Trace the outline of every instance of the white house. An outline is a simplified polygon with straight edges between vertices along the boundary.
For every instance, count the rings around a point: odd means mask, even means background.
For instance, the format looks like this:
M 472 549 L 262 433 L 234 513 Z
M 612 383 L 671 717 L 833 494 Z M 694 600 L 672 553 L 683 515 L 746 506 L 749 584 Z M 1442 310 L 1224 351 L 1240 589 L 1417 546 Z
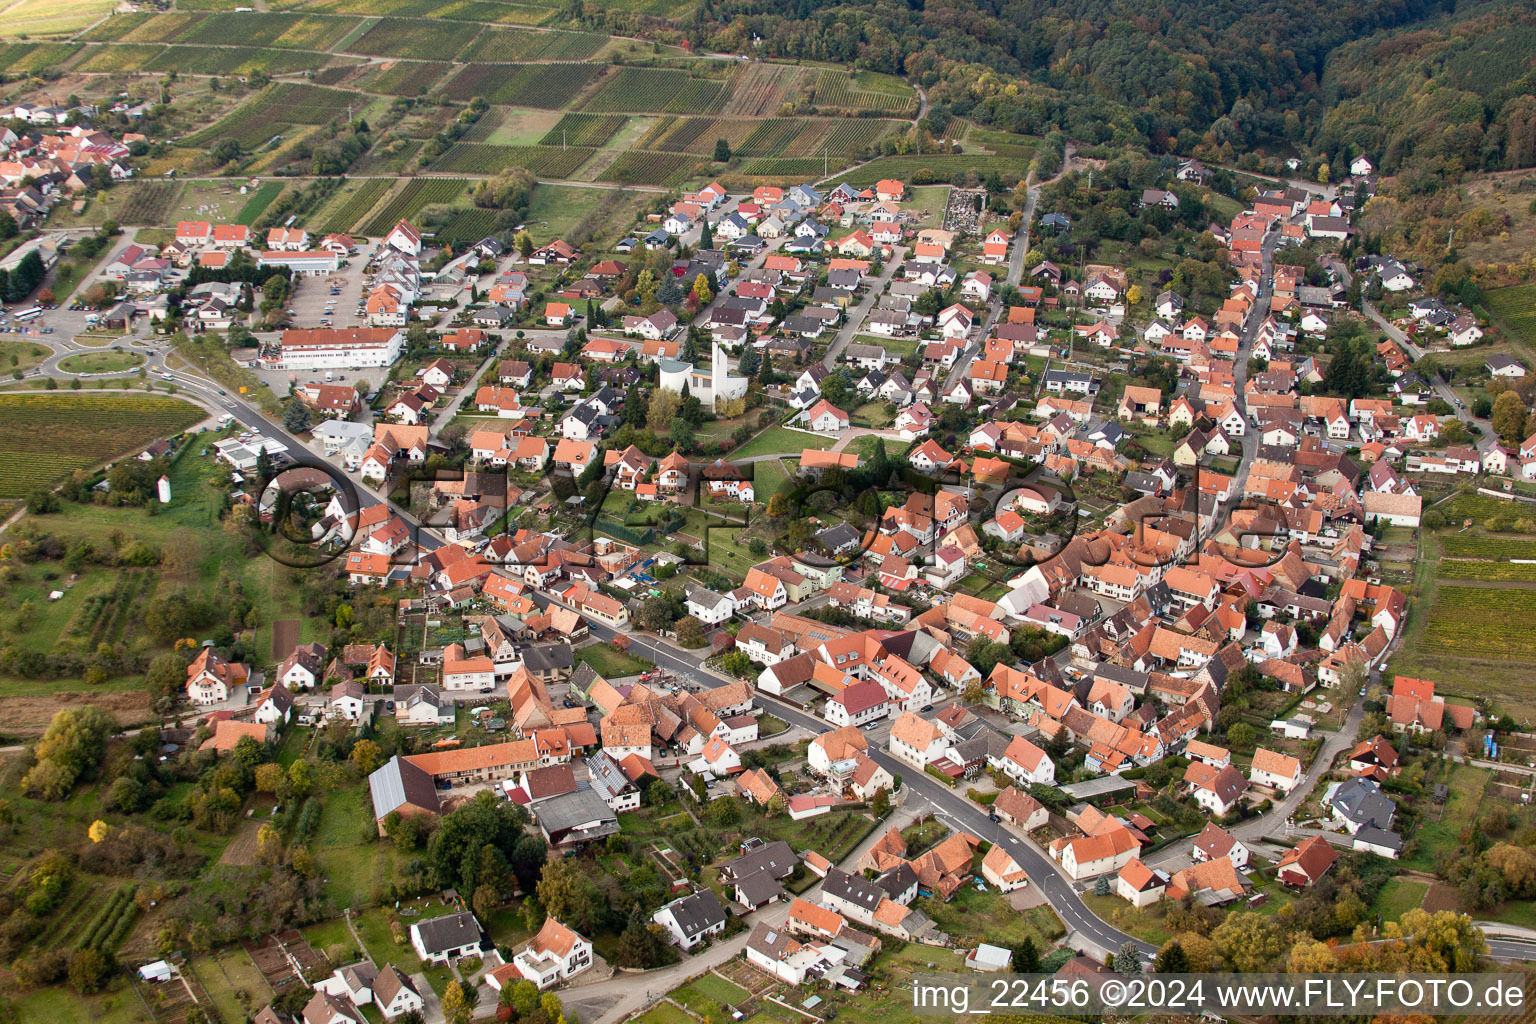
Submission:
M 992 766 L 1001 770 L 1011 778 L 1022 784 L 1055 785 L 1054 764 L 1043 749 L 1021 736 L 1015 736 L 1001 755 L 993 761 Z
M 385 1018 L 391 1020 L 409 1012 L 422 1012 L 425 1005 L 423 997 L 410 978 L 390 963 L 380 971 L 373 985 L 373 1000 Z
M 427 962 L 444 964 L 465 956 L 480 956 L 484 955 L 483 934 L 479 923 L 472 913 L 462 912 L 411 924 L 409 933 L 412 945 L 419 957 Z
M 880 683 L 872 681 L 855 682 L 828 699 L 823 710 L 823 717 L 836 728 L 850 725 L 861 726 L 885 717 L 890 709 L 889 699 L 885 689 Z
M 521 975 L 542 990 L 549 988 L 590 968 L 593 963 L 592 943 L 552 917 L 548 917 L 539 932 L 512 961 Z
M 735 604 L 729 597 L 715 593 L 699 585 L 690 583 L 686 588 L 686 606 L 688 614 L 692 615 L 705 625 L 717 625 L 731 618 L 735 610 Z
M 893 756 L 918 768 L 923 768 L 942 757 L 949 742 L 935 723 L 920 718 L 912 711 L 905 711 L 892 725 L 888 739 L 888 750 Z
M 1294 757 L 1260 747 L 1256 749 L 1253 758 L 1249 779 L 1253 784 L 1270 787 L 1289 794 L 1301 781 L 1303 774 L 1300 761 Z
M 665 905 L 653 914 L 652 921 L 666 930 L 672 943 L 686 950 L 690 950 L 713 937 L 724 933 L 727 922 L 727 914 L 712 890 L 703 889 L 698 892 L 679 898 Z

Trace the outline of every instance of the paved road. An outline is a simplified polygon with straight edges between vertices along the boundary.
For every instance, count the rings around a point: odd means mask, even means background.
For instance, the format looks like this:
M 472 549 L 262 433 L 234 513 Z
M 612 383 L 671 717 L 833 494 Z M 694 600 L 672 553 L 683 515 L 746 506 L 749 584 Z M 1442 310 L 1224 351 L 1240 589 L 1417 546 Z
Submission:
M 846 313 L 846 322 L 829 345 L 822 364 L 829 370 L 835 367 L 840 354 L 860 331 L 864 321 L 904 260 L 907 250 L 905 246 L 898 245 L 892 248 L 892 256 L 886 263 L 879 277 L 866 284 L 866 293 L 857 305 Z
M 1134 942 L 1145 955 L 1153 955 L 1157 948 L 1118 930 L 1093 915 L 1075 889 L 1037 845 L 1002 824 L 992 822 L 986 812 L 926 773 L 875 748 L 870 749 L 872 759 L 894 774 L 900 774 L 911 795 L 925 799 L 945 822 L 996 844 L 1003 844 L 1063 920 L 1075 948 L 1092 950 L 1102 957 L 1115 953 L 1126 941 Z M 625 633 L 626 640 L 661 667 L 703 686 L 713 687 L 736 681 L 702 666 L 697 659 L 668 644 L 643 635 Z M 756 693 L 757 702 L 788 723 L 819 733 L 827 729 L 826 723 L 765 693 Z M 620 632 L 595 622 L 591 626 L 593 635 L 606 643 Z M 534 600 L 542 606 L 555 602 L 543 595 L 536 595 Z

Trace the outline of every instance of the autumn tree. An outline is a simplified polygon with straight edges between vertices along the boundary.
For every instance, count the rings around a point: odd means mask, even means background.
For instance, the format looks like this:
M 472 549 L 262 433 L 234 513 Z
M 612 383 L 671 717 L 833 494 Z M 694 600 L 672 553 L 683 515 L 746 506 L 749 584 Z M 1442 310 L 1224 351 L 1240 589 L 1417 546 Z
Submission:
M 1212 931 L 1210 938 L 1221 958 L 1232 970 L 1253 973 L 1269 969 L 1280 957 L 1284 950 L 1278 928 L 1274 919 L 1254 913 L 1236 913 L 1230 915 Z
M 351 760 L 363 774 L 370 774 L 379 767 L 383 760 L 381 750 L 375 741 L 366 738 L 359 741 L 354 745 L 350 755 Z
M 1189 959 L 1177 938 L 1170 938 L 1159 951 L 1154 961 L 1154 969 L 1155 973 L 1170 974 L 1188 973 L 1191 969 Z
M 466 1024 L 473 1013 L 475 1002 L 467 993 L 463 984 L 456 979 L 448 983 L 442 998 L 442 1008 L 445 1019 L 450 1024 Z
M 584 934 L 590 934 L 605 916 L 606 908 L 592 880 L 574 861 L 562 858 L 545 864 L 535 890 L 537 898 L 547 914 Z
M 1527 413 L 1527 409 L 1519 394 L 1513 391 L 1505 391 L 1496 398 L 1490 419 L 1494 431 L 1505 440 L 1512 443 L 1522 440 Z

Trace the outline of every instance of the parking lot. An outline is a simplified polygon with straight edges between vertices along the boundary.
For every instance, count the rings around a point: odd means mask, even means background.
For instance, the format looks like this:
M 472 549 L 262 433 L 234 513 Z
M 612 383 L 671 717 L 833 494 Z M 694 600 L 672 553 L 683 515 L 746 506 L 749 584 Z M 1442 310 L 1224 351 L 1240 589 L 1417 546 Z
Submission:
M 289 307 L 293 326 L 297 328 L 311 328 L 328 327 L 343 328 L 367 326 L 366 317 L 357 313 L 357 308 L 365 300 L 363 260 L 360 255 L 333 274 L 313 277 L 295 278 L 295 285 L 290 291 Z M 337 295 L 330 294 L 333 287 L 340 289 Z

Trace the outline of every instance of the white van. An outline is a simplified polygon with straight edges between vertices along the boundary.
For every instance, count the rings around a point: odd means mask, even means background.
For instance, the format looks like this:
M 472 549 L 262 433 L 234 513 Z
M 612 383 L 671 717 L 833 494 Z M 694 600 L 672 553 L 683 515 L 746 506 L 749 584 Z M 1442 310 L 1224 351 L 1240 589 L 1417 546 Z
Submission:
M 333 379 L 333 375 L 331 371 L 327 371 L 324 376 L 324 381 L 329 384 Z

